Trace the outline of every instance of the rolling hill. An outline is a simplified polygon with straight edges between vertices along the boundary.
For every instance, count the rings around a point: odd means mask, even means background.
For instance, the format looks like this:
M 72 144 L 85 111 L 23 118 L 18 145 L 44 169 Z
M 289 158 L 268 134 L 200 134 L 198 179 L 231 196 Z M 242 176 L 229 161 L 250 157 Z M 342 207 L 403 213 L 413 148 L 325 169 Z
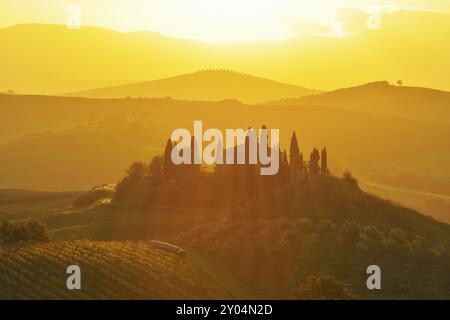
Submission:
M 158 80 L 112 87 L 83 91 L 67 94 L 67 96 L 72 96 L 94 98 L 114 98 L 137 97 L 158 98 L 169 97 L 177 99 L 186 100 L 217 101 L 228 99 L 235 99 L 245 103 L 259 103 L 271 100 L 284 98 L 295 97 L 295 98 L 307 95 L 319 93 L 319 91 L 313 90 L 260 78 L 225 70 L 209 70 Z
M 93 99 L 70 97 L 11 95 L 0 95 L 0 154 L 0 188 L 71 191 L 85 190 L 94 186 L 117 181 L 131 162 L 137 160 L 146 162 L 162 150 L 164 142 L 175 128 L 192 128 L 193 120 L 203 120 L 205 127 L 230 128 L 260 127 L 263 123 L 272 128 L 280 128 L 282 146 L 288 146 L 291 133 L 296 130 L 302 152 L 308 152 L 315 146 L 326 146 L 330 151 L 331 169 L 336 175 L 348 168 L 363 181 L 382 184 L 391 187 L 448 195 L 450 187 L 447 165 L 450 158 L 449 147 L 450 128 L 445 120 L 439 121 L 418 119 L 411 113 L 411 117 L 375 113 L 370 106 L 375 106 L 372 100 L 388 106 L 390 99 L 406 105 L 407 98 L 394 98 L 396 93 L 401 97 L 404 90 L 409 91 L 414 89 L 381 85 L 392 93 L 392 99 L 375 93 L 384 92 L 375 85 L 363 86 L 367 99 L 360 95 L 352 97 L 362 103 L 353 105 L 372 112 L 365 112 L 333 107 L 331 98 L 325 102 L 328 106 L 320 105 L 321 101 L 301 104 L 295 104 L 249 105 L 230 100 L 218 102 L 185 101 L 166 98 L 162 99 Z M 391 198 L 448 221 L 448 200 L 440 200 L 438 204 L 432 199 L 414 194 L 399 197 L 397 192 L 391 192 Z M 423 113 L 425 101 L 445 101 L 445 92 L 422 89 L 416 91 L 427 93 L 422 97 L 416 95 L 415 100 L 424 102 L 416 105 L 411 102 L 412 108 Z M 336 94 L 315 95 L 309 100 Z M 438 102 L 437 106 L 445 113 L 444 103 Z M 352 88 L 337 92 L 353 92 Z
M 48 192 L 24 190 L 10 190 L 2 189 L 0 192 L 0 221 L 13 220 L 17 220 L 31 218 L 47 217 L 53 214 L 58 214 L 65 208 L 70 208 L 75 198 L 78 196 L 79 192 Z
M 0 29 L 0 300 L 81 299 L 298 299 L 303 289 L 308 297 L 321 299 L 331 294 L 327 287 L 308 286 L 308 279 L 321 276 L 356 299 L 450 299 L 450 91 L 450 41 L 450 13 L 388 10 L 381 14 L 379 29 L 367 29 L 367 13 L 345 7 L 335 12 L 343 30 L 302 34 L 302 21 L 291 30 L 298 35 L 287 40 L 226 43 L 208 43 L 172 38 L 153 32 L 118 32 L 90 26 L 73 31 L 61 25 L 23 24 Z M 168 139 L 175 129 L 185 128 L 192 133 L 195 120 L 201 120 L 205 129 L 260 128 L 279 129 L 282 154 L 278 176 L 259 175 L 259 165 L 175 166 L 169 158 L 176 146 Z M 75 264 L 82 268 L 82 291 L 67 290 L 67 266 Z M 366 283 L 369 265 L 380 266 L 383 290 L 370 290 Z M 262 151 L 260 140 L 255 149 Z M 369 82 L 381 78 L 389 81 Z
M 448 75 L 450 66 L 448 57 L 449 45 L 447 40 L 450 29 L 449 15 L 442 13 L 411 11 L 397 11 L 382 15 L 382 28 L 378 30 L 363 30 L 353 36 L 336 38 L 317 36 L 296 37 L 288 41 L 270 42 L 210 44 L 171 38 L 153 32 L 141 32 L 123 33 L 97 28 L 84 27 L 80 30 L 70 30 L 61 25 L 19 25 L 0 29 L 0 41 L 2 48 L 0 91 L 14 90 L 18 93 L 55 94 L 154 80 L 211 68 L 229 69 L 281 82 L 323 90 L 352 86 L 378 79 L 401 80 L 407 85 L 437 88 L 448 90 L 450 86 Z
M 267 103 L 270 105 L 317 105 L 334 107 L 342 109 L 381 114 L 385 115 L 446 122 L 450 122 L 450 92 L 424 88 L 391 85 L 385 81 L 366 84 L 361 86 L 341 89 L 313 96 L 306 97 L 298 99 L 285 99 L 278 101 Z
M 102 300 L 133 299 L 222 299 L 236 297 L 228 289 L 219 284 L 191 261 L 189 257 L 184 258 L 156 248 L 149 242 L 117 242 L 74 241 L 18 246 L 10 248 L 0 248 L 0 299 L 34 300 L 49 299 L 53 300 L 66 299 L 98 299 Z M 71 291 L 66 288 L 67 273 L 66 268 L 74 264 L 80 266 L 82 278 L 82 290 L 75 290 Z
M 290 299 L 292 290 L 308 275 L 328 275 L 343 280 L 360 299 L 412 299 L 445 298 L 450 295 L 447 268 L 450 258 L 446 249 L 450 242 L 450 226 L 408 209 L 363 192 L 352 183 L 329 176 L 311 176 L 309 180 L 296 185 L 270 199 L 273 205 L 290 198 L 287 210 L 279 212 L 270 218 L 256 216 L 250 219 L 224 218 L 222 210 L 180 210 L 149 206 L 144 209 L 134 209 L 114 204 L 104 204 L 89 208 L 68 210 L 62 206 L 60 214 L 40 218 L 49 227 L 51 242 L 42 244 L 25 244 L 0 247 L 0 298 L 33 299 L 213 299 L 236 298 L 259 299 Z M 82 268 L 83 290 L 73 293 L 65 289 L 65 267 L 76 263 Z M 366 287 L 366 266 L 376 263 L 383 269 L 383 291 L 369 291 Z M 187 250 L 185 258 L 155 248 L 146 241 L 152 239 L 158 239 L 178 245 Z

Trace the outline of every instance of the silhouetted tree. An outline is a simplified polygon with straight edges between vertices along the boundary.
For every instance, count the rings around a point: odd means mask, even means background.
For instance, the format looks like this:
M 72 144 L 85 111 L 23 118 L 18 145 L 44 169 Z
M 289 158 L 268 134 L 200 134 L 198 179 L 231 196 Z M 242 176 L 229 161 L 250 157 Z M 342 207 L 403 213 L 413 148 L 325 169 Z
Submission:
M 150 181 L 153 185 L 157 185 L 161 183 L 163 180 L 164 173 L 163 172 L 163 166 L 164 162 L 163 157 L 159 156 L 155 156 L 152 160 L 148 168 L 148 174 Z
M 242 169 L 244 172 L 242 182 L 245 188 L 246 199 L 252 198 L 256 197 L 258 188 L 258 164 L 250 164 L 251 154 L 255 150 L 252 150 L 251 145 L 250 137 L 248 134 L 245 138 L 245 164 Z M 249 135 L 255 135 L 256 139 L 256 132 L 252 128 L 248 128 Z
M 309 168 L 311 173 L 314 174 L 318 174 L 320 171 L 319 163 L 320 157 L 319 151 L 315 148 L 314 147 L 312 154 L 311 152 L 310 159 Z
M 0 243 L 8 245 L 9 244 L 13 244 L 24 241 L 31 241 L 44 242 L 49 241 L 48 230 L 46 225 L 38 221 L 34 220 L 23 220 L 25 221 L 9 222 L 2 222 L 0 225 Z
M 303 161 L 300 152 L 296 135 L 295 131 L 294 131 L 291 138 L 290 147 L 290 165 L 293 175 L 294 181 L 298 179 L 300 177 L 302 170 L 303 165 Z
M 356 187 L 358 187 L 358 182 L 356 178 L 354 178 L 351 172 L 347 170 L 343 174 L 343 180 L 347 182 Z
M 360 230 L 357 224 L 353 223 L 346 223 L 342 229 L 341 231 L 341 235 L 343 243 L 346 246 L 354 247 L 355 246 L 360 242 L 361 238 L 360 234 Z
M 361 238 L 363 239 L 364 243 L 372 252 L 374 254 L 380 251 L 383 247 L 384 243 L 384 239 L 383 235 L 376 226 L 372 225 L 367 225 L 362 229 Z
M 280 173 L 284 175 L 285 174 L 287 174 L 289 167 L 287 152 L 285 149 L 282 153 L 280 149 Z
M 144 163 L 138 162 L 134 162 L 127 171 L 128 176 L 132 178 L 132 179 L 143 178 L 146 174 L 146 166 Z
M 325 147 L 324 147 L 321 152 L 321 173 L 323 174 L 327 174 L 329 173 L 327 161 L 327 151 Z
M 175 166 L 172 160 L 171 156 L 173 148 L 173 144 L 171 140 L 169 138 L 166 144 L 164 152 L 163 165 L 163 172 L 165 177 L 169 179 L 173 179 L 174 177 L 175 170 Z
M 146 181 L 147 171 L 147 167 L 145 164 L 138 162 L 134 162 L 127 171 L 127 176 L 118 183 L 116 187 L 116 192 L 114 196 L 114 199 L 119 201 L 128 200 L 131 198 L 142 195 L 147 184 Z

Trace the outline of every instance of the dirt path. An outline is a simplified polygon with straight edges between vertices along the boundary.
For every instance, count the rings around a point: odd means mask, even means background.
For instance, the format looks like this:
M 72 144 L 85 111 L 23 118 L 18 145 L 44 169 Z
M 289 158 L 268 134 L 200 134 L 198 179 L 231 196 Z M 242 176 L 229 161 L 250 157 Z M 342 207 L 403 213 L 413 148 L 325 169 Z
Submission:
M 363 187 L 365 185 L 374 188 L 383 189 L 385 190 L 398 192 L 405 193 L 413 195 L 417 195 L 431 197 L 442 199 L 450 200 L 450 196 L 436 193 L 429 192 L 425 192 L 414 190 L 395 187 L 388 186 L 376 183 L 366 182 L 362 182 Z

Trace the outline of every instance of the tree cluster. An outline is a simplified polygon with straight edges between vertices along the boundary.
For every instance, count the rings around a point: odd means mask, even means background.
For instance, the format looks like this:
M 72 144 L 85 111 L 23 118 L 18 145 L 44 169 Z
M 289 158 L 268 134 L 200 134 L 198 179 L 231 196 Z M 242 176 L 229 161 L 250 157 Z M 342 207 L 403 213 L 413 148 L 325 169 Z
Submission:
M 126 203 L 132 206 L 159 205 L 182 207 L 201 207 L 213 209 L 226 209 L 232 211 L 236 217 L 241 217 L 258 212 L 265 212 L 275 214 L 286 209 L 288 200 L 276 202 L 272 201 L 278 194 L 283 193 L 288 196 L 287 188 L 291 185 L 306 182 L 309 175 L 326 175 L 330 173 L 328 166 L 328 157 L 326 147 L 319 152 L 315 147 L 310 155 L 309 160 L 305 160 L 303 154 L 300 150 L 295 131 L 291 139 L 289 156 L 286 150 L 275 151 L 268 147 L 268 152 L 279 152 L 279 170 L 277 174 L 272 176 L 261 176 L 260 171 L 262 164 L 249 164 L 250 146 L 248 136 L 245 141 L 245 163 L 232 165 L 224 164 L 217 164 L 213 166 L 203 166 L 199 164 L 187 164 L 175 165 L 172 160 L 172 152 L 176 146 L 176 142 L 168 140 L 165 147 L 163 155 L 154 157 L 149 165 L 142 163 L 133 163 L 127 172 L 127 176 L 118 183 L 114 199 L 114 203 Z M 197 141 L 192 137 L 190 147 L 183 149 L 183 152 L 191 152 L 193 157 Z M 237 158 L 237 146 L 235 146 L 234 157 Z M 226 149 L 221 158 L 225 159 Z
M 44 242 L 49 241 L 48 230 L 46 225 L 38 221 L 34 220 L 23 220 L 25 221 L 7 222 L 2 222 L 0 225 L 0 243 L 5 245 L 9 245 L 14 244 L 21 242 L 26 242 L 30 241 L 35 242 Z

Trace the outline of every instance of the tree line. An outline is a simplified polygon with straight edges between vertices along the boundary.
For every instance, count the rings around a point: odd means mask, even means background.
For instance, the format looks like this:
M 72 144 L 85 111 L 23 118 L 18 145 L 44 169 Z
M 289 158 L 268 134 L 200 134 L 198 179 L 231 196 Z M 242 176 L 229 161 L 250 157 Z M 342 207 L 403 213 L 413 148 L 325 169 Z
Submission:
M 163 154 L 154 157 L 149 164 L 135 162 L 129 168 L 126 175 L 117 185 L 113 203 L 127 204 L 131 206 L 143 206 L 151 204 L 162 204 L 175 206 L 217 209 L 231 208 L 235 212 L 241 209 L 249 210 L 270 211 L 271 207 L 277 211 L 283 210 L 287 201 L 275 203 L 269 199 L 272 194 L 290 185 L 305 183 L 313 176 L 330 174 L 328 163 L 328 153 L 325 146 L 320 150 L 314 147 L 307 160 L 300 148 L 296 133 L 293 131 L 288 154 L 287 149 L 274 151 L 268 146 L 268 152 L 280 152 L 279 157 L 280 161 L 278 174 L 271 176 L 264 176 L 260 175 L 261 164 L 249 164 L 249 137 L 245 141 L 245 164 L 234 165 L 218 164 L 211 166 L 203 166 L 199 164 L 187 164 L 175 165 L 172 160 L 171 155 L 177 144 L 170 139 L 166 143 Z M 196 142 L 193 136 L 190 147 L 182 151 L 194 153 Z M 237 157 L 237 146 L 235 146 L 234 157 Z
M 46 225 L 36 220 L 31 219 L 29 220 L 15 221 L 11 222 L 7 221 L 0 223 L 0 244 L 9 245 L 18 243 L 23 242 L 45 242 L 49 241 L 48 230 Z

